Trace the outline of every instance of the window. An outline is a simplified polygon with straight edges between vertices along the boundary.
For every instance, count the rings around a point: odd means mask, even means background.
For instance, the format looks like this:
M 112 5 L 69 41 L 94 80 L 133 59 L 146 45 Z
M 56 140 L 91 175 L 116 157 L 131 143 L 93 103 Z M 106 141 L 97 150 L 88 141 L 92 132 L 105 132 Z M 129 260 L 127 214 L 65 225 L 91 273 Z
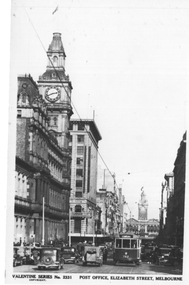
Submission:
M 137 240 L 131 240 L 131 248 L 137 248 Z
M 116 248 L 121 248 L 121 239 L 116 239 Z
M 57 117 L 55 117 L 53 118 L 54 122 L 55 127 L 57 124 Z
M 53 57 L 53 62 L 54 66 L 57 66 L 58 62 L 58 57 L 56 56 Z
M 25 103 L 26 103 L 26 93 L 23 93 L 22 96 L 22 102 Z
M 19 119 L 22 115 L 22 111 L 21 110 L 17 110 L 17 116 Z
M 80 191 L 76 191 L 75 193 L 75 197 L 82 197 L 82 192 Z
M 75 223 L 74 230 L 75 233 L 80 233 L 81 231 L 81 219 L 75 219 Z
M 78 125 L 78 130 L 84 130 L 85 128 L 85 127 L 84 123 L 80 122 Z
M 82 186 L 82 180 L 76 180 L 76 186 L 77 188 L 81 188 Z
M 83 169 L 76 169 L 76 176 L 83 177 Z
M 84 149 L 83 146 L 77 146 L 77 154 L 83 154 Z
M 124 239 L 123 242 L 123 248 L 130 248 L 130 239 L 128 240 L 129 239 Z
M 77 142 L 79 143 L 83 143 L 84 141 L 84 135 L 78 135 L 77 138 Z
M 80 205 L 76 205 L 75 208 L 75 212 L 81 212 L 81 206 Z
M 77 158 L 77 165 L 78 165 L 82 166 L 83 164 L 83 158 Z

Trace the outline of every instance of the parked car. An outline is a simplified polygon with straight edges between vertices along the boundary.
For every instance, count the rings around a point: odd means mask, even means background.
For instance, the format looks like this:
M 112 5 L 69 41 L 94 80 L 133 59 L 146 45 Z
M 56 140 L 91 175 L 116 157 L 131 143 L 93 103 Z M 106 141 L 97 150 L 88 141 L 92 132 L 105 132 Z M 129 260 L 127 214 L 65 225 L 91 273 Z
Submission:
M 37 265 L 38 269 L 59 269 L 63 268 L 64 260 L 64 259 L 62 256 L 61 251 L 59 248 L 51 247 L 42 247 L 40 250 L 40 257 Z
M 181 248 L 180 247 L 177 253 L 177 260 L 178 264 L 182 265 L 183 263 L 183 249 Z
M 173 246 L 172 245 L 171 250 L 169 257 L 169 263 L 174 266 L 176 264 L 182 264 L 183 255 L 183 251 L 178 247 L 177 246 Z
M 141 260 L 144 261 L 151 261 L 153 254 L 155 250 L 155 246 L 153 245 L 142 245 L 141 248 Z
M 156 247 L 154 259 L 156 264 L 159 265 L 159 264 L 170 265 L 174 265 L 177 260 L 177 253 L 178 247 L 173 247 L 169 246 L 165 247 L 166 246 L 157 248 Z
M 14 246 L 13 261 L 13 267 L 17 266 L 18 265 L 22 265 L 26 263 L 26 259 L 24 255 L 23 257 L 19 252 L 19 248 L 15 247 Z
M 77 250 L 73 247 L 62 247 L 61 250 L 62 257 L 64 258 L 64 262 L 67 263 L 75 263 L 77 260 L 77 256 L 78 258 L 76 251 Z

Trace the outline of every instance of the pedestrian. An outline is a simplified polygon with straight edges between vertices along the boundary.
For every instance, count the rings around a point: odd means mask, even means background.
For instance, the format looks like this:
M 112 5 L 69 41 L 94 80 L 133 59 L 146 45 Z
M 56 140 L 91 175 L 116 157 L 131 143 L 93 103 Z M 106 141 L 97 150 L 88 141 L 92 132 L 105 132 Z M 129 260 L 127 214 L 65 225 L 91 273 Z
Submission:
M 105 245 L 103 252 L 103 262 L 106 263 L 107 261 L 107 255 L 108 253 L 107 248 Z

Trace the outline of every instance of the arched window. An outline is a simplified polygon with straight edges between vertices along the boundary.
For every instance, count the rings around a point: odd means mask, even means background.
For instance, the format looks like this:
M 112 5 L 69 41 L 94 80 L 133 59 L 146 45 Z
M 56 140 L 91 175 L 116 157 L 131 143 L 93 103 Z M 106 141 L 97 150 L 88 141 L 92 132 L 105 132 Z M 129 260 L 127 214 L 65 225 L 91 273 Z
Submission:
M 57 117 L 55 117 L 53 118 L 54 122 L 54 126 L 58 125 L 57 124 Z
M 75 212 L 81 212 L 81 206 L 80 205 L 76 205 L 75 208 Z
M 56 56 L 53 57 L 53 62 L 54 66 L 57 66 L 58 64 L 58 57 Z

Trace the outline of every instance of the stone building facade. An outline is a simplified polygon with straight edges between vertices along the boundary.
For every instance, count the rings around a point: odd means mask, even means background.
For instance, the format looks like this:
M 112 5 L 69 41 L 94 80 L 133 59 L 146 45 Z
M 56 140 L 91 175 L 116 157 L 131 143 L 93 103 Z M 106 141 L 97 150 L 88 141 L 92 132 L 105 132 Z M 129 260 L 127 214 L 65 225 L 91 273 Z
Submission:
M 17 113 L 17 134 L 15 184 L 15 219 L 14 242 L 19 244 L 37 242 L 47 243 L 51 240 L 61 239 L 67 242 L 69 225 L 69 210 L 70 180 L 71 174 L 70 170 L 71 158 L 68 147 L 69 143 L 69 122 L 72 114 L 71 99 L 71 93 L 72 87 L 68 77 L 65 73 L 65 54 L 60 33 L 54 33 L 52 41 L 47 52 L 48 60 L 46 71 L 40 78 L 37 85 L 30 75 L 20 76 L 18 78 Z
M 143 189 L 141 192 L 141 196 L 138 205 L 138 220 L 131 217 L 126 221 L 126 232 L 129 233 L 137 235 L 142 238 L 152 238 L 152 239 L 158 236 L 159 230 L 159 221 L 156 219 L 148 219 L 148 202 L 147 197 Z
M 159 238 L 160 242 L 165 243 L 171 244 L 183 247 L 184 239 L 184 222 L 185 200 L 185 191 L 186 169 L 186 150 L 187 132 L 183 136 L 182 140 L 178 149 L 176 159 L 175 159 L 173 172 L 164 175 L 165 181 L 162 185 L 162 189 L 160 215 L 160 229 Z M 166 197 L 166 207 L 164 207 L 164 197 Z
M 101 219 L 102 223 L 101 228 L 101 233 L 106 236 L 116 237 L 117 236 L 123 231 L 123 226 L 124 204 L 124 200 L 121 192 L 121 188 L 118 189 L 119 193 L 118 194 L 113 191 L 106 191 L 108 190 L 102 188 L 98 190 L 97 195 L 96 201 L 101 210 Z

